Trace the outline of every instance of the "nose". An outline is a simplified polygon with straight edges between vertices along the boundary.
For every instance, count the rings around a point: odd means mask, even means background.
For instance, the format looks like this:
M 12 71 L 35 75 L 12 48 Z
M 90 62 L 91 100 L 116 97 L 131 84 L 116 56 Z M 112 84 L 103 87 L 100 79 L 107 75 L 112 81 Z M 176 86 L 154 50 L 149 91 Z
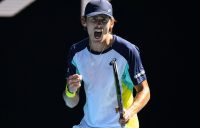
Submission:
M 101 19 L 96 19 L 97 26 L 98 25 L 103 25 L 103 20 Z
M 95 23 L 97 28 L 101 28 L 103 25 L 103 23 L 101 19 L 97 19 Z

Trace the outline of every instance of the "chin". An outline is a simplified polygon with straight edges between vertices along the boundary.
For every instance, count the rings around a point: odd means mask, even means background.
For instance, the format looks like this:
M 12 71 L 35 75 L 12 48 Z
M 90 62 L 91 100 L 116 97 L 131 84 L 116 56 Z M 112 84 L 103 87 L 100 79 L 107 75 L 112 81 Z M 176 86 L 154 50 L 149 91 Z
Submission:
M 103 42 L 103 39 L 101 38 L 97 39 L 95 37 L 93 41 L 95 42 L 93 43 L 99 43 Z

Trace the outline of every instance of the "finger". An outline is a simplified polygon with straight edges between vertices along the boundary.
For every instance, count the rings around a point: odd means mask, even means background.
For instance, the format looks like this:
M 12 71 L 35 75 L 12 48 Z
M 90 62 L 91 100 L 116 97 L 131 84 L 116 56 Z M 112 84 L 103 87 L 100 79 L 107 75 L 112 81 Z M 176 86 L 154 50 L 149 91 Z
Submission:
M 75 82 L 70 84 L 69 85 L 69 86 L 78 88 L 79 87 L 81 86 L 80 82 Z
M 72 80 L 68 80 L 68 85 L 73 86 L 80 86 L 81 84 L 80 80 L 74 79 L 70 79 Z
M 127 119 L 123 118 L 119 120 L 120 124 L 126 125 L 124 124 L 128 123 L 129 119 Z
M 75 80 L 73 79 L 71 80 L 70 80 L 67 82 L 68 86 L 77 87 L 81 86 L 81 84 L 79 80 Z
M 73 75 L 72 75 L 67 78 L 67 82 L 69 90 L 72 92 L 76 92 L 79 87 L 80 89 L 81 83 L 80 82 L 82 78 L 82 75 L 75 74 Z
M 80 80 L 76 79 L 69 79 L 68 82 L 68 84 L 71 84 L 80 83 Z
M 69 76 L 69 79 L 77 79 L 82 80 L 82 75 L 76 74 L 72 74 L 74 75 Z
M 81 87 L 81 84 L 73 83 L 75 84 L 70 84 L 68 87 L 70 92 L 76 92 L 78 89 L 79 88 Z
M 72 80 L 75 79 L 76 80 L 80 80 L 78 81 L 82 80 L 82 75 L 75 74 L 70 76 L 66 79 L 68 80 Z

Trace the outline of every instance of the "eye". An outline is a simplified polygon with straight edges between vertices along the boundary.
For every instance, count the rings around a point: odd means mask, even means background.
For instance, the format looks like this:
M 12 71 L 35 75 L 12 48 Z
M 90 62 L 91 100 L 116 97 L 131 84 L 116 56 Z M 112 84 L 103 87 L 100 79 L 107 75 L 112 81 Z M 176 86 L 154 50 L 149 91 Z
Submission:
M 102 21 L 103 23 L 107 23 L 109 21 L 107 19 L 103 19 Z
M 96 21 L 96 19 L 92 18 L 89 20 L 93 23 L 97 22 Z

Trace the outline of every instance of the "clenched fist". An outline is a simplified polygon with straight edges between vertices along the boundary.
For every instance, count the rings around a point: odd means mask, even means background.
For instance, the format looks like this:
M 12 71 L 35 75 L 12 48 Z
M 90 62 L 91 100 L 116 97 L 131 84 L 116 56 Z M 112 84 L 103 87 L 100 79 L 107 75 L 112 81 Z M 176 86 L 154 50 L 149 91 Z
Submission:
M 77 91 L 79 87 L 80 88 L 81 87 L 82 75 L 76 74 L 72 75 L 67 78 L 67 84 L 69 91 L 73 93 Z

